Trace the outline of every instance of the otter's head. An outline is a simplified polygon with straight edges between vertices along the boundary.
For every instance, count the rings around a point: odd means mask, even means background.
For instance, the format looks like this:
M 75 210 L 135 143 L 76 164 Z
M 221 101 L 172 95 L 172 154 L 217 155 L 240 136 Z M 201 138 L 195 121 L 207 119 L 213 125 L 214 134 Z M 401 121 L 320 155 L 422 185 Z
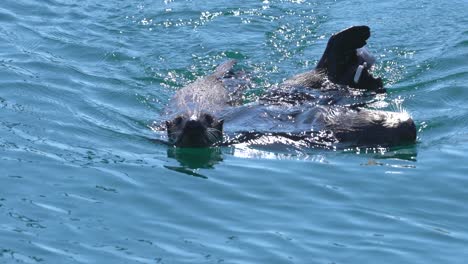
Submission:
M 332 130 L 340 142 L 352 142 L 358 145 L 365 146 L 371 146 L 375 145 L 386 146 L 391 146 L 415 142 L 417 137 L 417 129 L 415 123 L 408 113 L 404 112 L 394 112 L 359 108 L 355 110 L 351 110 L 346 108 L 333 108 L 328 122 L 327 127 Z
M 222 140 L 223 136 L 223 120 L 218 120 L 212 115 L 205 113 L 197 116 L 180 115 L 170 121 L 166 121 L 166 124 L 169 142 L 177 147 L 209 147 Z

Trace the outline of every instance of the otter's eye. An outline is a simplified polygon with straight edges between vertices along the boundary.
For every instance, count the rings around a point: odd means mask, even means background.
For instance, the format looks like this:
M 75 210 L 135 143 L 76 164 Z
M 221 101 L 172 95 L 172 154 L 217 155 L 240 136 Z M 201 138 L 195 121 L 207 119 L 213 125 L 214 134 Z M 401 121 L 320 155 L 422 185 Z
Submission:
M 174 119 L 174 124 L 176 125 L 180 125 L 182 122 L 182 117 L 179 116 Z
M 211 125 L 214 121 L 213 117 L 211 115 L 205 114 L 204 117 L 207 124 Z

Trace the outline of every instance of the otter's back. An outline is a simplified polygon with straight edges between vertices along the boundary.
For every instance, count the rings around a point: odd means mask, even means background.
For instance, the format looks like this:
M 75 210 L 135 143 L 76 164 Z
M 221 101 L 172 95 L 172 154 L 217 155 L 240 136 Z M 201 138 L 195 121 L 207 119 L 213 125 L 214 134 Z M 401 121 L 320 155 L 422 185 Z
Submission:
M 222 79 L 225 73 L 229 71 L 237 61 L 231 60 L 218 66 L 215 70 L 213 74 L 199 78 L 194 82 L 184 87 L 178 91 L 171 102 L 169 111 L 174 112 L 171 114 L 177 114 L 181 113 L 198 116 L 201 112 L 210 113 L 215 113 L 225 106 L 229 99 L 229 94 L 223 83 Z

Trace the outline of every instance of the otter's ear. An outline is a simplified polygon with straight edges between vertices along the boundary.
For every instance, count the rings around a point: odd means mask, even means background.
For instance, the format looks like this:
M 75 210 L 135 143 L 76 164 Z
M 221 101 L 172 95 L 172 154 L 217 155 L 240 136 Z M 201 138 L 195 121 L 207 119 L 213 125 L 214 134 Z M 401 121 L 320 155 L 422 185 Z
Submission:
M 223 127 L 224 121 L 222 118 L 220 121 L 219 119 L 216 125 L 215 124 L 215 129 L 216 129 L 222 132 L 223 131 Z

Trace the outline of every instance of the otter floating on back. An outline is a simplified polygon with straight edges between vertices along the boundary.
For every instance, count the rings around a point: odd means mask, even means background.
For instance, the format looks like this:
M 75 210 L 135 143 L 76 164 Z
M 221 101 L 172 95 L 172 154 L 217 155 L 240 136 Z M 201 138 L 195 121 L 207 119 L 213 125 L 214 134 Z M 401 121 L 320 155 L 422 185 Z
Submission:
M 178 110 L 173 121 L 166 121 L 169 143 L 179 147 L 206 147 L 218 145 L 226 145 L 251 141 L 266 136 L 280 137 L 304 142 L 309 145 L 322 144 L 349 143 L 368 146 L 381 145 L 394 145 L 416 141 L 416 126 L 408 113 L 364 109 L 365 104 L 350 104 L 345 102 L 359 96 L 362 91 L 384 92 L 382 80 L 373 76 L 370 70 L 375 60 L 363 48 L 371 34 L 368 26 L 355 26 L 334 34 L 329 40 L 326 48 L 315 70 L 294 76 L 277 87 L 269 90 L 256 102 L 245 105 L 232 106 L 230 102 L 235 101 L 237 94 L 224 83 L 225 75 L 231 70 L 236 61 L 229 61 L 219 66 L 213 74 L 200 79 L 178 91 L 173 101 L 173 106 Z M 228 133 L 229 138 L 223 139 L 223 123 Z

